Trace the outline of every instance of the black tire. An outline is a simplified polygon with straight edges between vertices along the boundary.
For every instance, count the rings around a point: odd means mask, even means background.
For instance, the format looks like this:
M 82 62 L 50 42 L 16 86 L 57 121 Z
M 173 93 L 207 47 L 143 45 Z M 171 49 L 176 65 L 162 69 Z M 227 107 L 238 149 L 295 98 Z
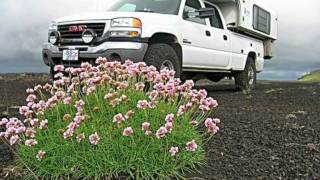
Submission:
M 178 55 L 177 54 L 173 48 L 170 45 L 162 43 L 156 43 L 158 44 L 154 44 L 150 45 L 144 59 L 147 65 L 152 65 L 156 67 L 159 71 L 164 67 L 164 63 L 167 63 L 172 65 L 172 69 L 170 68 L 168 69 L 173 70 L 176 72 L 175 76 L 176 78 L 180 78 L 181 74 L 181 66 Z
M 255 89 L 256 85 L 257 73 L 255 63 L 253 59 L 254 58 L 248 57 L 246 65 L 244 71 L 239 72 L 235 73 L 235 80 L 236 88 L 239 90 L 245 91 L 249 92 Z

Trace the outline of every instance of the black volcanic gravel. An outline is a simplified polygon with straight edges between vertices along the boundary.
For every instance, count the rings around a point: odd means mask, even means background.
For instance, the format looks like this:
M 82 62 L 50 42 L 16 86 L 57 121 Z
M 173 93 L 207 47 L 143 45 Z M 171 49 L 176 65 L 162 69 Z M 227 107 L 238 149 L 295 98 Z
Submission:
M 220 133 L 210 140 L 206 146 L 207 158 L 207 166 L 199 168 L 200 173 L 190 174 L 188 176 L 195 179 L 320 179 L 320 83 L 274 82 L 269 82 L 263 81 L 258 83 L 257 89 L 250 95 L 235 91 L 233 85 L 223 82 L 224 83 L 215 84 L 204 81 L 199 83 L 198 88 L 203 88 L 208 90 L 210 96 L 218 100 L 220 106 L 212 116 L 221 118 Z M 22 105 L 25 97 L 25 89 L 38 83 L 42 84 L 49 79 L 47 75 L 8 75 L 0 77 L 0 117 L 11 116 L 17 115 L 17 108 L 12 106 Z M 0 142 L 0 177 L 6 173 L 2 171 L 12 162 L 12 155 L 3 142 Z

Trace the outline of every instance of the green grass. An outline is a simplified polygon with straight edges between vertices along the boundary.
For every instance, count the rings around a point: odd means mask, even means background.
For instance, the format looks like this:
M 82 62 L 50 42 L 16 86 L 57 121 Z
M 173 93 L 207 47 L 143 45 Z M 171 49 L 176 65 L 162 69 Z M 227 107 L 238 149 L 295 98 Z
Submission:
M 299 81 L 304 82 L 320 82 L 320 70 L 315 70 L 317 71 L 314 71 L 307 75 L 305 75 L 300 78 L 299 77 Z
M 45 117 L 49 122 L 48 129 L 43 131 L 38 130 L 36 135 L 37 145 L 31 148 L 20 144 L 17 148 L 17 163 L 24 167 L 28 167 L 37 177 L 46 178 L 71 178 L 94 179 L 117 177 L 123 175 L 137 179 L 145 178 L 150 179 L 156 178 L 161 179 L 168 179 L 171 177 L 182 178 L 183 172 L 193 169 L 204 162 L 205 156 L 202 140 L 202 136 L 195 127 L 189 124 L 192 118 L 196 117 L 198 121 L 203 121 L 204 116 L 198 117 L 194 112 L 190 112 L 179 118 L 175 118 L 174 128 L 171 134 L 163 139 L 158 140 L 155 136 L 147 137 L 141 129 L 141 124 L 146 121 L 151 122 L 151 130 L 155 133 L 157 129 L 165 124 L 165 115 L 177 112 L 178 104 L 178 100 L 172 103 L 164 101 L 159 101 L 157 109 L 139 110 L 136 108 L 137 102 L 148 98 L 145 92 L 140 92 L 133 90 L 127 90 L 119 91 L 119 97 L 123 94 L 129 96 L 129 102 L 120 105 L 114 108 L 106 101 L 103 98 L 105 94 L 109 92 L 110 87 L 106 86 L 98 86 L 96 93 L 92 95 L 81 97 L 85 102 L 85 113 L 88 117 L 84 123 L 76 130 L 74 137 L 84 132 L 86 136 L 86 140 L 78 143 L 75 138 L 67 140 L 63 139 L 63 134 L 58 131 L 65 130 L 67 126 L 72 120 L 65 122 L 62 117 L 66 114 L 71 114 L 74 118 L 76 111 L 74 105 L 65 105 L 61 103 L 54 108 L 45 112 Z M 135 113 L 133 117 L 119 126 L 115 125 L 112 121 L 114 116 L 119 113 L 125 114 L 128 110 L 133 110 Z M 187 152 L 185 149 L 186 142 L 195 139 L 199 147 L 196 152 Z M 101 140 L 97 146 L 91 145 L 88 140 L 88 136 L 98 131 Z M 131 138 L 122 136 L 123 129 L 129 126 L 134 129 L 134 134 Z M 171 157 L 168 151 L 173 146 L 178 146 L 180 151 L 175 157 Z M 36 155 L 39 150 L 44 150 L 46 153 L 45 158 L 41 161 L 36 160 Z M 100 111 L 96 112 L 91 111 L 96 107 L 99 107 Z M 33 179 L 34 174 L 30 174 L 30 178 Z

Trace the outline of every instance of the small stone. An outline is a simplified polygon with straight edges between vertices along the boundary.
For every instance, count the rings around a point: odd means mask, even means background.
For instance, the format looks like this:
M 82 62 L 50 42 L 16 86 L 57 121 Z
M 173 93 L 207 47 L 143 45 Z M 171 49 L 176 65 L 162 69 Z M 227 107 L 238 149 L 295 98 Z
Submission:
M 292 119 L 297 119 L 297 116 L 293 114 L 288 114 L 286 117 L 287 120 Z
M 302 111 L 298 110 L 300 111 L 293 112 L 293 114 L 301 115 L 305 116 L 303 115 L 307 115 L 307 112 L 306 111 Z
M 317 151 L 317 148 L 315 144 L 311 143 L 310 143 L 306 146 L 308 146 L 309 150 L 315 152 L 313 151 Z

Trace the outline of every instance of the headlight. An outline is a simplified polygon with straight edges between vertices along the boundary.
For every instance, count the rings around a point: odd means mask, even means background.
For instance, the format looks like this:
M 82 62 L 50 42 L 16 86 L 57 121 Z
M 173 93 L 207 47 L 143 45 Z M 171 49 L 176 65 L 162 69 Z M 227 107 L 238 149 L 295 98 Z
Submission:
M 97 35 L 93 30 L 89 29 L 85 30 L 82 34 L 82 38 L 83 42 L 85 42 L 87 44 L 91 43 L 97 36 Z
M 136 38 L 140 37 L 142 29 L 142 24 L 140 20 L 141 19 L 133 18 L 116 18 L 111 21 L 111 27 L 109 31 L 110 38 L 111 37 L 119 37 L 132 38 Z
M 140 20 L 136 18 L 116 18 L 111 21 L 111 27 L 124 27 L 141 28 L 142 26 L 142 24 Z
M 60 37 L 60 35 L 58 31 L 54 31 L 50 32 L 48 40 L 50 43 L 54 45 L 57 44 L 58 41 Z
M 57 23 L 54 22 L 50 24 L 49 27 L 49 31 L 57 31 L 58 29 Z

